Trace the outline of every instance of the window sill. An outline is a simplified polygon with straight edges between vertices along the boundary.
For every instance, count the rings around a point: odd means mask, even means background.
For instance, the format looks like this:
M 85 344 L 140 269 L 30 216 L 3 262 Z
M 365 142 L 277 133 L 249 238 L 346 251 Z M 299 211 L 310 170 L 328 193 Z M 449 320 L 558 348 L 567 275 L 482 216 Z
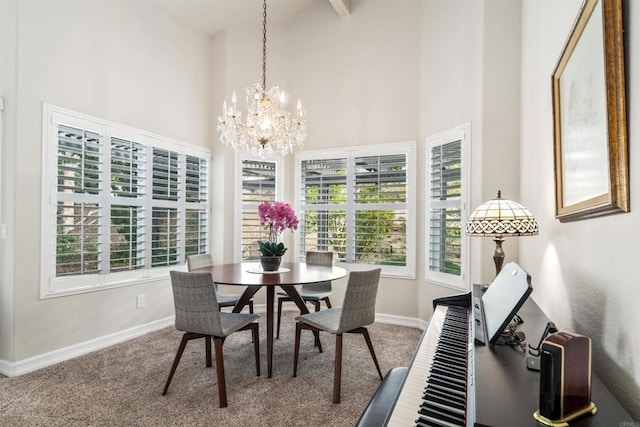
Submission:
M 151 271 L 145 271 L 140 275 L 136 277 L 132 277 L 128 273 L 126 278 L 118 278 L 116 273 L 110 276 L 110 278 L 101 283 L 97 283 L 89 285 L 72 287 L 65 289 L 49 289 L 48 284 L 43 284 L 41 291 L 40 300 L 76 295 L 137 285 L 167 280 L 170 278 L 169 270 L 186 271 L 186 264 L 183 265 L 168 267 Z M 57 279 L 58 283 L 68 281 L 64 279 Z M 82 279 L 82 277 L 77 277 L 73 279 Z M 99 279 L 105 279 L 101 277 Z

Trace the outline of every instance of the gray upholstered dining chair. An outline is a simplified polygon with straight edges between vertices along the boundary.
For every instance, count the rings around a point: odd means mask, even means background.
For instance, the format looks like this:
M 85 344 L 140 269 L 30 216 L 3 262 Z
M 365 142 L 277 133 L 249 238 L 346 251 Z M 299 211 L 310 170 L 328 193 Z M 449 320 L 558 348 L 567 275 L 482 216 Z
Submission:
M 213 267 L 214 263 L 211 254 L 205 253 L 207 254 L 190 255 L 186 257 L 188 270 L 192 271 L 196 269 L 209 267 Z M 220 292 L 218 283 L 214 283 L 214 286 L 219 308 L 228 307 L 234 307 L 239 300 L 242 294 L 232 293 L 224 293 Z M 254 309 L 253 300 L 249 300 L 249 312 L 253 315 Z
M 333 399 L 333 403 L 340 403 L 342 356 L 342 337 L 344 333 L 356 333 L 363 334 L 381 381 L 383 378 L 371 341 L 366 325 L 373 323 L 375 319 L 375 304 L 381 268 L 367 271 L 352 271 L 349 276 L 342 308 L 333 308 L 302 315 L 296 318 L 296 325 L 293 378 L 297 376 L 297 368 L 299 353 L 301 330 L 305 329 L 314 331 L 325 331 L 336 335 Z M 322 353 L 322 345 L 318 346 Z
M 328 308 L 332 308 L 331 303 L 329 298 L 332 292 L 332 285 L 331 281 L 325 281 L 308 284 L 303 284 L 299 293 L 305 303 L 309 302 L 313 304 L 316 312 L 320 310 L 320 305 L 323 300 Z M 333 252 L 327 251 L 306 251 L 306 265 L 333 266 Z M 283 301 L 292 301 L 290 297 L 284 291 L 280 291 L 278 295 L 277 320 L 277 331 L 276 338 L 279 338 L 282 308 Z
M 205 338 L 206 366 L 211 368 L 211 338 L 214 342 L 220 407 L 227 407 L 226 384 L 222 348 L 225 338 L 236 331 L 251 330 L 254 347 L 256 367 L 256 375 L 260 377 L 259 335 L 258 315 L 250 314 L 221 312 L 216 300 L 216 294 L 213 289 L 211 274 L 204 272 L 188 272 L 170 271 L 173 292 L 175 312 L 175 326 L 177 330 L 184 332 L 162 394 L 166 395 L 170 384 L 188 341 L 194 339 Z

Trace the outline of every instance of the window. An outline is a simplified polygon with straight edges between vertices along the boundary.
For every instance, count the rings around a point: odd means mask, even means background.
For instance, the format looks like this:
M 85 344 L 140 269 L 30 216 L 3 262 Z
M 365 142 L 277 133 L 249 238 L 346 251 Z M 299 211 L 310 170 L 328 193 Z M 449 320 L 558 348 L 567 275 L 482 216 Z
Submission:
M 167 274 L 167 267 L 183 264 L 186 255 L 207 252 L 208 151 L 45 104 L 43 113 L 44 123 L 43 214 L 42 297 L 54 296 L 124 285 L 146 278 Z
M 336 259 L 343 263 L 381 266 L 385 275 L 409 278 L 415 278 L 415 222 L 414 205 L 415 172 L 414 162 L 415 142 L 342 149 L 338 152 L 318 151 L 298 153 L 296 161 L 299 193 L 297 203 L 297 211 L 300 222 L 298 237 L 299 256 L 302 260 L 307 250 L 332 250 Z
M 240 180 L 241 184 L 240 213 L 239 224 L 241 239 L 241 261 L 257 260 L 260 256 L 257 243 L 258 240 L 268 240 L 268 230 L 260 226 L 257 209 L 260 204 L 265 201 L 272 202 L 277 201 L 280 194 L 278 174 L 280 173 L 279 160 L 263 160 L 247 157 L 243 154 L 239 155 L 241 175 Z
M 426 279 L 437 283 L 463 290 L 470 289 L 465 281 L 468 266 L 467 257 L 467 238 L 463 231 L 464 220 L 468 215 L 466 209 L 468 204 L 467 173 L 469 168 L 467 155 L 470 130 L 468 124 L 427 139 L 427 190 L 427 263 Z

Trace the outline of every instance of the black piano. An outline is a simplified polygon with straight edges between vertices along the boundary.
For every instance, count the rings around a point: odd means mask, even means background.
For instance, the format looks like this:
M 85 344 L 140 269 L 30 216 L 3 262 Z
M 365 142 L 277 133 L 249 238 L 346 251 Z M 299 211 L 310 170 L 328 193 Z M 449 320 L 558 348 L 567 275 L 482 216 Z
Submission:
M 540 373 L 526 368 L 527 350 L 517 345 L 493 343 L 480 344 L 475 338 L 474 306 L 482 292 L 481 287 L 475 284 L 473 293 L 433 300 L 434 311 L 424 332 L 410 366 L 391 369 L 364 411 L 358 423 L 357 427 L 398 426 L 542 426 L 532 417 L 539 405 L 539 389 Z M 591 397 L 597 408 L 596 415 L 586 415 L 571 422 L 570 426 L 618 426 L 633 421 L 596 376 L 592 375 Z M 549 320 L 532 299 L 526 298 L 516 314 L 524 321 L 516 327 L 525 334 L 527 341 L 535 346 Z

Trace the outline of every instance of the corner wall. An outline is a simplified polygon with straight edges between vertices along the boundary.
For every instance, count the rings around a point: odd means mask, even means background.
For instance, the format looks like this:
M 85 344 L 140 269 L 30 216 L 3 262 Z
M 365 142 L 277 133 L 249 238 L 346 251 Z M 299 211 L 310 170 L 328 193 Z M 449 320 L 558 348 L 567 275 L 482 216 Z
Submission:
M 0 96 L 4 101 L 4 108 L 1 114 L 0 135 L 0 224 L 12 224 L 15 220 L 15 213 L 12 201 L 15 196 L 14 179 L 15 171 L 16 105 L 16 43 L 17 1 L 0 1 Z M 14 280 L 13 255 L 14 236 L 10 234 L 4 238 L 0 238 L 0 360 L 12 360 L 14 356 L 14 293 L 13 284 Z
M 422 22 L 420 70 L 420 146 L 428 137 L 467 122 L 471 122 L 471 161 L 470 182 L 471 205 L 468 212 L 485 201 L 495 197 L 499 188 L 513 200 L 518 200 L 519 118 L 520 30 L 520 3 L 512 0 L 488 1 L 428 1 L 422 3 Z M 496 275 L 492 259 L 495 243 L 489 238 L 470 238 L 470 283 L 487 283 Z M 419 294 L 420 316 L 427 319 L 431 311 L 431 301 L 435 298 L 454 293 L 453 290 L 425 281 L 422 275 Z M 507 241 L 504 245 L 508 261 L 518 259 L 517 242 Z M 426 191 L 425 171 L 418 184 L 422 192 Z M 424 259 L 426 249 L 424 246 L 418 251 Z M 427 215 L 422 204 L 422 223 Z M 418 161 L 424 162 L 425 152 Z
M 559 329 L 587 335 L 592 339 L 594 371 L 636 420 L 640 420 L 640 334 L 636 331 L 640 321 L 640 293 L 638 289 L 640 241 L 635 236 L 640 217 L 640 176 L 638 172 L 640 152 L 635 144 L 640 138 L 640 123 L 636 118 L 640 109 L 640 81 L 635 77 L 640 75 L 640 31 L 640 3 L 633 1 L 622 1 L 626 6 L 625 36 L 627 45 L 627 116 L 630 172 L 631 212 L 627 213 L 561 224 L 555 217 L 555 193 L 553 151 L 553 126 L 551 96 L 551 76 L 582 2 L 577 0 L 559 2 L 555 1 L 525 0 L 523 4 L 522 69 L 521 195 L 537 218 L 540 228 L 540 236 L 520 240 L 520 263 L 532 274 L 534 291 L 532 296 L 549 317 L 555 321 Z
M 208 146 L 209 39 L 188 29 L 151 2 L 81 2 L 70 0 L 17 1 L 14 33 L 16 54 L 12 65 L 16 71 L 13 96 L 7 102 L 7 114 L 15 116 L 15 138 L 5 139 L 14 167 L 5 171 L 6 185 L 11 185 L 13 191 L 2 192 L 3 205 L 15 211 L 14 217 L 8 216 L 8 234 L 15 244 L 3 253 L 2 261 L 14 273 L 9 282 L 4 281 L 8 273 L 2 272 L 3 299 L 8 288 L 14 301 L 1 301 L 16 308 L 12 315 L 13 336 L 8 339 L 8 353 L 4 351 L 0 356 L 12 363 L 168 318 L 174 313 L 169 279 L 119 288 L 44 300 L 40 300 L 40 232 L 42 129 L 42 103 L 48 103 L 132 127 L 202 146 Z M 143 293 L 147 296 L 144 309 L 135 309 L 135 296 Z M 2 344 L 6 344 L 3 317 Z

